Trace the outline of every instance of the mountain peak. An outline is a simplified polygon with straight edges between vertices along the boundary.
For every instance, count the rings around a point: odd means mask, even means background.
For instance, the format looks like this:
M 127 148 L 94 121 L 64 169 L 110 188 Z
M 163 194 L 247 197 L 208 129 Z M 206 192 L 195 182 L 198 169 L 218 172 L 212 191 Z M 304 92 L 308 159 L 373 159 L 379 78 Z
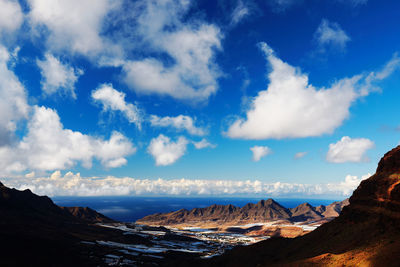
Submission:
M 386 153 L 381 159 L 378 164 L 378 166 L 376 171 L 377 175 L 379 173 L 385 173 L 389 174 L 396 173 L 400 173 L 400 146 L 397 146 L 397 147 Z
M 300 207 L 313 207 L 307 202 L 305 202 L 299 205 L 297 206 Z
M 376 211 L 382 211 L 385 209 L 392 211 L 400 211 L 400 145 L 387 153 L 380 160 L 376 173 L 369 178 L 361 182 L 357 189 L 354 192 L 350 199 L 350 204 L 355 204 L 367 207 L 371 210 L 374 206 Z
M 264 206 L 268 206 L 274 204 L 278 204 L 279 206 L 279 203 L 278 203 L 274 200 L 270 198 L 266 200 L 261 200 L 256 204 L 259 205 Z

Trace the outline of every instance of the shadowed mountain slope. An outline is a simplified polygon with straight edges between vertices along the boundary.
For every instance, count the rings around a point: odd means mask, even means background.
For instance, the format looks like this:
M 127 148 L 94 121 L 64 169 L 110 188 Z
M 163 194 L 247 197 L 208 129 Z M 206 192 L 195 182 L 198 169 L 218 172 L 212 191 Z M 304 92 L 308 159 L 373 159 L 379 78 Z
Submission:
M 99 240 L 107 240 L 135 244 L 144 244 L 150 242 L 144 238 L 136 235 L 123 235 L 122 231 L 104 228 L 93 224 L 98 222 L 113 221 L 89 208 L 61 208 L 54 204 L 50 198 L 33 194 L 30 190 L 21 191 L 9 188 L 0 183 L 0 266 L 104 266 L 102 258 L 106 252 L 102 247 L 87 244 L 81 241 L 92 242 Z

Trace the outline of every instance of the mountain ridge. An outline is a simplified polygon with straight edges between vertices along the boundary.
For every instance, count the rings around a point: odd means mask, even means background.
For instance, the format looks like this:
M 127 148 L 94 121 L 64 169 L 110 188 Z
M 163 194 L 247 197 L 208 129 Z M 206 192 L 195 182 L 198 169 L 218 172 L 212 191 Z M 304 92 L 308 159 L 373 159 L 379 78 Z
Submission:
M 183 209 L 167 213 L 158 213 L 146 216 L 136 221 L 138 224 L 161 225 L 167 225 L 188 224 L 198 222 L 231 223 L 245 224 L 252 223 L 258 223 L 279 220 L 286 220 L 292 222 L 328 219 L 338 216 L 342 207 L 348 204 L 348 199 L 338 202 L 334 202 L 328 206 L 320 205 L 319 208 L 320 212 L 314 207 L 308 203 L 301 204 L 294 208 L 287 208 L 270 198 L 266 200 L 261 200 L 256 203 L 249 203 L 240 208 L 231 204 L 225 205 L 218 205 L 214 204 L 204 208 L 194 208 L 190 210 Z

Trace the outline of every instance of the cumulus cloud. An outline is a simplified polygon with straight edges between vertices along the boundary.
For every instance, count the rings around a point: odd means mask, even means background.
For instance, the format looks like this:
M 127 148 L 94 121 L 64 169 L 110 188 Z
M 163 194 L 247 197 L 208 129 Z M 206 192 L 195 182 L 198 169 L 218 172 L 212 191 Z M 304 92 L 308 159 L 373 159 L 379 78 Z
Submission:
M 202 136 L 206 134 L 206 130 L 200 127 L 196 127 L 195 124 L 194 119 L 193 119 L 189 116 L 183 115 L 179 115 L 175 117 L 165 116 L 167 117 L 160 117 L 155 115 L 151 115 L 150 118 L 150 122 L 152 126 L 161 127 L 172 127 L 179 131 L 186 130 L 189 134 L 194 135 Z
M 298 197 L 311 196 L 318 197 L 325 196 L 348 197 L 351 193 L 359 184 L 364 179 L 368 178 L 371 175 L 367 175 L 360 177 L 348 175 L 343 182 L 320 184 L 284 183 L 280 182 L 265 182 L 257 180 L 206 180 L 176 179 L 168 180 L 159 178 L 154 180 L 148 179 L 138 179 L 129 177 L 119 178 L 110 176 L 105 178 L 97 177 L 81 177 L 79 173 L 75 174 L 71 172 L 66 173 L 64 176 L 58 171 L 53 173 L 50 177 L 42 177 L 28 178 L 24 177 L 1 180 L 7 186 L 14 187 L 21 190 L 29 188 L 35 193 L 40 195 L 59 196 L 115 196 L 120 195 L 141 196 L 145 195 L 162 196 L 227 196 L 256 195 L 264 197 L 269 196 L 283 196 Z
M 37 64 L 41 71 L 42 79 L 41 83 L 43 92 L 47 95 L 51 95 L 58 92 L 62 92 L 70 95 L 74 98 L 76 98 L 75 89 L 75 84 L 80 76 L 83 74 L 83 70 L 79 69 L 74 69 L 73 67 L 66 63 L 61 62 L 58 58 L 54 57 L 52 54 L 46 53 L 44 60 L 37 60 Z
M 364 175 L 359 178 L 356 176 L 348 175 L 346 176 L 344 181 L 340 182 L 338 186 L 340 187 L 340 189 L 343 193 L 343 195 L 349 195 L 353 192 L 352 191 L 356 189 L 361 182 L 362 181 L 369 178 L 372 175 L 370 174 L 366 174 L 368 175 Z
M 0 0 L 0 35 L 1 33 L 5 34 L 9 34 L 14 32 L 19 29 L 21 25 L 23 22 L 23 14 L 20 6 L 18 1 L 10 0 Z
M 266 156 L 272 153 L 272 151 L 269 147 L 265 146 L 254 146 L 249 149 L 252 151 L 253 155 L 253 161 L 258 162 L 261 158 Z
M 344 136 L 337 142 L 329 145 L 329 150 L 326 156 L 326 161 L 334 163 L 354 162 L 358 162 L 369 161 L 365 154 L 368 150 L 374 147 L 374 142 L 368 139 L 364 138 L 355 138 L 353 139 L 347 136 Z
M 226 134 L 232 138 L 255 139 L 268 139 L 297 138 L 315 136 L 332 133 L 338 127 L 348 118 L 350 106 L 359 98 L 368 94 L 376 89 L 375 84 L 389 76 L 395 70 L 399 67 L 399 60 L 396 54 L 378 73 L 384 73 L 385 75 L 378 75 L 374 72 L 357 75 L 350 78 L 344 78 L 335 82 L 328 88 L 317 88 L 309 83 L 308 76 L 296 68 L 283 61 L 275 55 L 274 51 L 265 43 L 261 43 L 260 46 L 272 70 L 268 75 L 269 81 L 268 88 L 259 92 L 252 100 L 249 108 L 246 113 L 246 119 L 240 118 L 234 121 L 229 127 Z
M 325 51 L 329 47 L 330 47 L 342 50 L 346 48 L 347 43 L 351 40 L 349 36 L 345 33 L 338 23 L 333 22 L 323 19 L 315 32 L 314 37 L 318 44 L 321 51 Z
M 94 100 L 99 103 L 103 106 L 103 111 L 119 111 L 127 118 L 130 123 L 135 123 L 140 130 L 141 128 L 141 123 L 142 119 L 140 114 L 140 110 L 135 105 L 131 103 L 127 103 L 125 100 L 125 93 L 119 91 L 113 88 L 111 84 L 101 84 L 96 90 L 92 91 L 91 95 Z
M 0 148 L 5 145 L 9 145 L 13 141 L 14 135 L 18 122 L 22 119 L 27 119 L 30 107 L 27 102 L 27 94 L 24 87 L 11 69 L 10 70 L 8 64 L 11 60 L 10 54 L 7 49 L 0 45 Z
M 185 99 L 199 102 L 206 100 L 217 91 L 217 78 L 221 75 L 214 60 L 215 52 L 221 48 L 221 40 L 222 36 L 217 26 L 200 21 L 183 21 L 190 7 L 190 2 L 185 0 L 175 1 L 171 0 L 161 1 L 152 1 L 138 1 L 135 9 L 140 10 L 134 18 L 136 22 L 134 30 L 136 39 L 144 43 L 148 52 L 152 55 L 139 60 L 126 60 L 123 66 L 124 80 L 128 86 L 138 93 L 167 95 L 179 99 Z M 164 61 L 154 57 L 154 54 L 164 55 L 168 60 Z
M 60 1 L 46 0 L 28 0 L 30 11 L 28 15 L 32 26 L 39 33 L 45 33 L 48 48 L 53 51 L 77 53 L 88 56 L 93 56 L 106 49 L 113 48 L 111 42 L 101 36 L 104 20 L 108 13 L 119 6 L 120 1 L 104 0 L 64 0 Z
M 250 11 L 248 6 L 243 3 L 243 1 L 239 0 L 236 7 L 233 11 L 231 15 L 231 24 L 234 25 L 238 24 L 241 21 L 250 14 Z
M 299 159 L 305 157 L 306 156 L 308 152 L 299 152 L 295 154 L 294 157 L 295 159 Z
M 216 146 L 216 145 L 211 143 L 204 138 L 200 141 L 196 142 L 194 141 L 192 142 L 196 149 L 213 148 L 217 147 Z
M 168 137 L 161 134 L 157 138 L 153 138 L 150 143 L 147 150 L 150 155 L 152 155 L 155 160 L 156 166 L 165 166 L 170 165 L 174 163 L 185 154 L 187 146 L 189 142 L 185 137 L 180 136 L 176 142 L 173 141 Z
M 119 132 L 113 132 L 109 140 L 105 140 L 97 138 L 64 128 L 56 111 L 49 108 L 34 106 L 34 113 L 27 126 L 28 132 L 19 143 L 12 146 L 8 146 L 0 147 L 0 169 L 4 172 L 20 172 L 28 169 L 45 171 L 57 169 L 64 169 L 72 167 L 79 162 L 86 168 L 91 168 L 94 157 L 99 160 L 103 166 L 111 168 L 123 165 L 127 162 L 125 157 L 134 153 L 136 149 L 130 141 Z

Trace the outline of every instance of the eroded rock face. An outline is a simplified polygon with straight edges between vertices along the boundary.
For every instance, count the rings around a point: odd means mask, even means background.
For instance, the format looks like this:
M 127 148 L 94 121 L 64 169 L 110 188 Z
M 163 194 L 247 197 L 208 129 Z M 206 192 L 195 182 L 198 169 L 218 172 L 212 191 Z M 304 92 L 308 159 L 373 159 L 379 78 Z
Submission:
M 363 181 L 355 191 L 350 199 L 350 208 L 361 208 L 368 209 L 372 212 L 400 212 L 400 145 L 387 153 L 384 156 L 379 162 L 376 173 L 368 179 Z M 390 214 L 394 216 L 400 216 L 397 214 Z

